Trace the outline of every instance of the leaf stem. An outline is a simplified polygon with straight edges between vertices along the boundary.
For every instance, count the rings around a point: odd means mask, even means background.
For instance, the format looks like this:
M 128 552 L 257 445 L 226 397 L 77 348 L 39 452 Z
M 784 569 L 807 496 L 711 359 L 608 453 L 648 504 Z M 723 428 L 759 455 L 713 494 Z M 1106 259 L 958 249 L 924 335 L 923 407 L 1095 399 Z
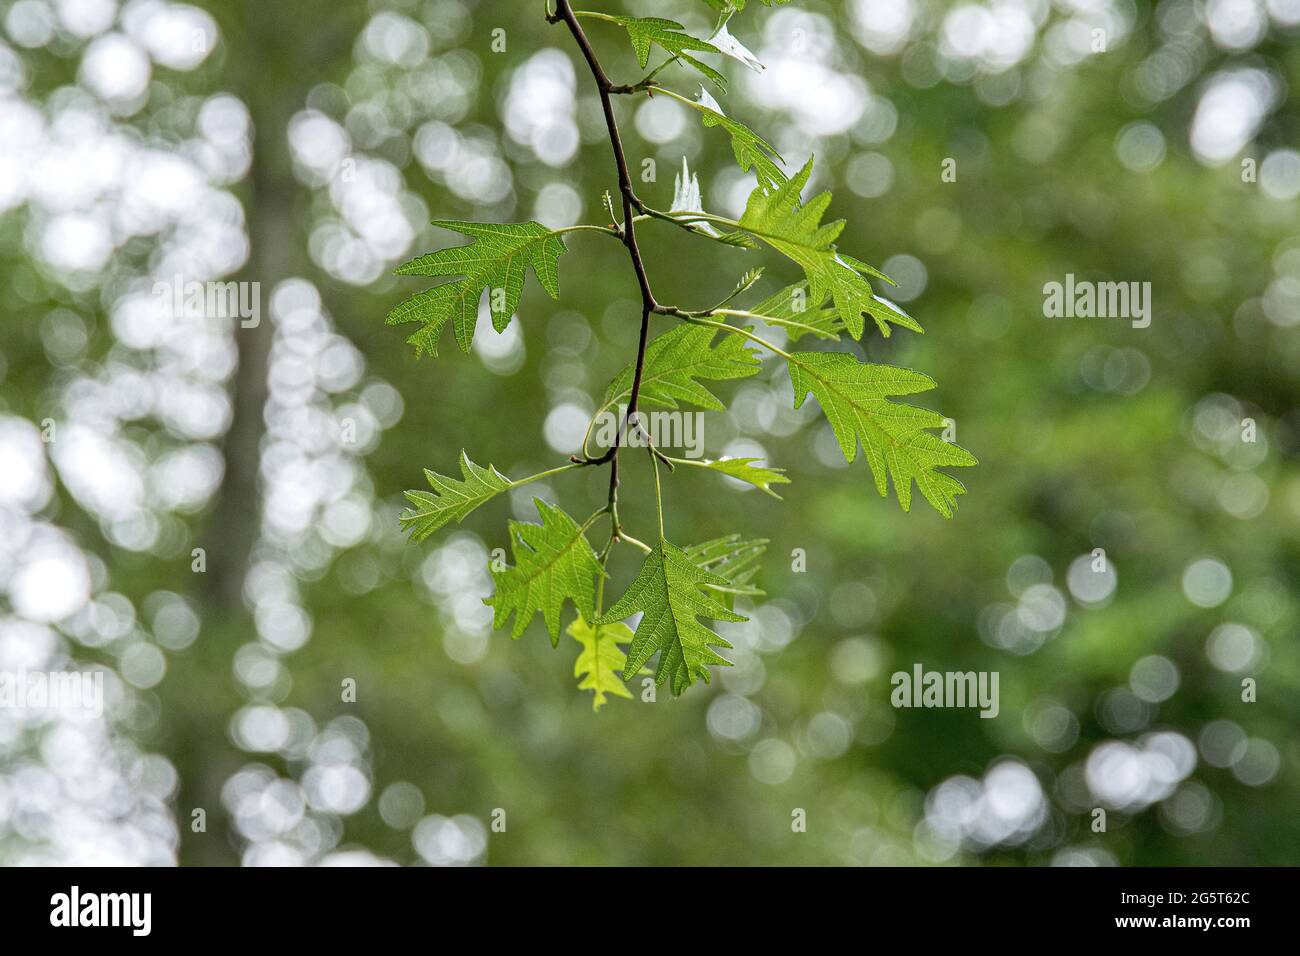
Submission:
M 509 488 L 511 489 L 543 479 L 553 475 L 579 467 L 576 463 L 571 462 L 566 464 L 549 469 L 530 476 L 509 482 Z
M 627 95 L 649 90 L 655 77 L 665 68 L 675 62 L 680 62 L 678 57 L 673 56 L 660 64 L 639 81 L 635 83 L 613 86 L 610 91 L 612 94 Z
M 650 448 L 652 466 L 654 474 L 659 531 L 659 535 L 661 540 L 665 537 L 661 483 L 659 469 L 659 457 L 664 457 L 660 454 L 656 454 L 656 449 Z
M 599 517 L 605 514 L 609 511 L 608 507 L 602 507 L 592 514 L 583 524 L 580 529 L 580 533 L 584 534 Z
M 578 463 L 590 462 L 593 460 L 588 447 L 592 433 L 596 426 L 598 419 L 613 406 L 614 402 L 607 402 L 599 407 L 590 420 L 584 435 L 581 446 L 581 457 Z
M 677 317 L 690 323 L 718 329 L 723 331 L 742 336 L 773 353 L 791 362 L 800 363 L 789 353 L 765 339 L 743 328 L 722 322 L 712 321 L 698 314 L 685 312 L 673 307 L 660 307 L 655 313 Z
M 703 468 L 709 468 L 709 461 L 705 459 L 689 459 L 673 457 L 668 457 L 668 461 L 677 464 L 691 465 Z
M 643 211 L 643 215 L 636 218 L 639 222 L 644 219 L 658 219 L 672 224 L 692 234 L 717 242 L 735 247 L 736 243 L 727 241 L 727 236 L 721 236 L 707 232 L 693 225 L 691 220 L 696 217 L 696 213 L 682 213 L 664 212 L 644 205 L 640 207 Z
M 594 231 L 606 234 L 621 239 L 621 235 L 619 230 L 615 228 L 593 224 L 577 224 L 552 230 L 552 233 L 557 235 L 580 231 Z
M 601 616 L 603 609 L 603 598 L 605 585 L 608 575 L 603 573 L 598 577 L 593 619 Z M 615 538 L 611 536 L 597 558 L 603 571 L 606 567 L 609 555 L 615 542 Z M 593 629 L 598 633 L 599 625 L 592 624 Z
M 754 236 L 779 242 L 784 241 L 783 237 L 749 226 L 742 225 L 739 221 L 729 218 L 701 212 L 665 212 L 647 207 L 642 207 L 644 212 L 649 216 L 673 222 L 688 228 L 690 223 L 699 222 L 706 222 L 725 226 Z
M 715 316 L 725 316 L 757 320 L 769 324 L 798 329 L 815 334 L 823 338 L 834 338 L 835 336 L 823 329 L 793 320 L 774 316 L 770 316 L 743 310 L 720 308 L 715 308 L 699 315 L 700 317 Z
M 621 533 L 621 539 L 633 545 L 646 553 L 650 553 L 653 549 L 652 547 L 641 541 L 625 533 Z
M 613 447 L 597 460 L 588 459 L 582 464 L 602 464 L 609 461 L 611 468 L 608 508 L 613 521 L 613 538 L 622 537 L 617 510 L 619 479 L 618 454 L 623 433 L 637 409 L 648 341 L 649 318 L 659 307 L 652 292 L 636 237 L 634 211 L 644 211 L 644 205 L 634 192 L 626 156 L 611 100 L 611 93 L 615 88 L 598 59 L 569 0 L 556 0 L 556 12 L 547 17 L 548 23 L 564 22 L 587 63 L 597 87 L 610 142 L 616 165 L 624 219 L 620 237 L 627 249 L 641 293 L 642 310 L 633 384 L 623 425 L 616 433 Z M 614 22 L 619 21 L 610 15 L 583 11 L 581 15 Z

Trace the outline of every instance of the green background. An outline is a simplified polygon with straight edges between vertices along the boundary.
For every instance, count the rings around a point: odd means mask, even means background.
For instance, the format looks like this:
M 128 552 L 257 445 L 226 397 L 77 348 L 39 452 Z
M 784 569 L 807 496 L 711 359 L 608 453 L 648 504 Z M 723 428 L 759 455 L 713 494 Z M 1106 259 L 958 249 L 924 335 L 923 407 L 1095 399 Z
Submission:
M 60 627 L 59 645 L 72 659 L 120 670 L 126 644 L 153 638 L 145 600 L 160 589 L 182 596 L 202 621 L 196 642 L 165 653 L 166 675 L 148 687 L 126 687 L 110 713 L 111 740 L 137 786 L 153 753 L 175 769 L 156 788 L 164 844 L 180 863 L 352 860 L 510 864 L 1293 864 L 1298 856 L 1298 630 L 1300 199 L 1243 179 L 1241 161 L 1296 147 L 1300 116 L 1285 87 L 1300 81 L 1300 34 L 1276 17 L 1247 48 L 1224 48 L 1195 4 L 1016 5 L 1034 26 L 1025 52 L 1007 69 L 944 53 L 945 4 L 910 5 L 914 26 L 889 54 L 863 45 L 864 22 L 888 24 L 889 4 L 750 5 L 731 22 L 732 34 L 780 70 L 828 69 L 872 104 L 846 130 L 811 132 L 798 109 L 765 103 L 732 60 L 725 109 L 777 145 L 791 170 L 815 153 L 818 187 L 834 191 L 829 217 L 848 219 L 839 247 L 878 268 L 900 254 L 925 264 L 924 291 L 903 303 L 927 334 L 865 335 L 858 355 L 925 371 L 940 384 L 918 401 L 953 418 L 958 441 L 978 457 L 954 521 L 877 496 L 865 464 L 827 465 L 825 424 L 812 406 L 795 415 L 783 367 L 715 389 L 734 409 L 706 417 L 708 454 L 739 438 L 757 442 L 791 478 L 782 502 L 682 468 L 664 484 L 667 536 L 682 545 L 737 531 L 771 540 L 759 581 L 769 596 L 732 635 L 737 664 L 679 698 L 613 700 L 597 714 L 573 680 L 574 641 L 552 648 L 539 621 L 518 641 L 465 624 L 491 585 L 475 563 L 506 542 L 506 519 L 532 517 L 527 497 L 501 497 L 420 545 L 405 542 L 395 517 L 425 468 L 453 472 L 460 449 L 516 478 L 564 461 L 543 435 L 552 408 L 598 396 L 635 350 L 637 291 L 624 249 L 597 234 L 569 236 L 556 303 L 530 277 L 517 314 L 524 360 L 505 373 L 457 350 L 447 332 L 441 357 L 416 359 L 384 314 L 426 280 L 391 277 L 397 260 L 459 240 L 427 226 L 369 282 L 345 282 L 312 253 L 312 236 L 347 187 L 305 174 L 286 143 L 285 124 L 310 107 L 351 131 L 353 157 L 387 162 L 429 217 L 527 221 L 548 184 L 568 185 L 585 222 L 605 222 L 599 196 L 616 185 L 589 78 L 564 27 L 545 24 L 542 3 L 277 3 L 206 3 L 221 40 L 196 70 L 156 68 L 143 106 L 111 120 L 168 149 L 180 149 L 205 98 L 229 90 L 245 102 L 257 133 L 250 170 L 227 187 L 241 202 L 251 254 L 234 278 L 262 283 L 262 327 L 227 332 L 243 364 L 225 383 L 236 417 L 219 445 L 225 470 L 220 489 L 178 519 L 167 547 L 123 548 L 62 480 L 35 518 L 67 530 L 139 614 L 130 636 L 87 644 Z M 319 516 L 279 550 L 257 541 L 264 520 L 265 384 L 276 343 L 270 290 L 291 276 L 313 283 L 335 328 L 364 358 L 365 378 L 323 402 L 333 413 L 377 380 L 399 392 L 404 412 L 356 462 L 369 528 L 359 544 L 319 545 Z M 129 278 L 152 280 L 166 233 L 124 242 L 102 269 L 74 281 L 44 260 L 31 238 L 43 214 L 27 201 L 0 215 L 4 415 L 68 421 L 67 382 L 121 362 L 151 371 L 150 354 L 122 345 L 109 315 Z M 766 265 L 762 295 L 799 276 L 772 252 L 732 250 L 651 222 L 638 231 L 658 299 L 698 309 L 722 297 L 745 269 Z M 309 642 L 279 659 L 273 685 L 253 691 L 232 671 L 238 652 L 259 639 L 244 574 L 261 559 L 282 562 L 323 549 L 314 569 L 296 568 L 297 599 L 312 621 Z M 683 153 L 700 175 L 706 208 L 725 208 L 737 173 L 725 136 L 685 115 L 681 134 L 658 144 L 639 133 L 640 96 L 615 102 L 632 166 L 655 159 L 656 182 L 636 184 L 646 202 L 667 209 Z M 502 128 L 512 84 L 544 49 L 572 60 L 578 148 L 553 166 Z M 1208 83 L 1237 68 L 1273 77 L 1280 93 L 1243 146 L 1215 165 L 1189 139 Z M 48 827 L 22 820 L 15 803 L 33 767 L 66 772 L 35 724 L 0 748 L 0 860 L 39 861 L 68 795 L 50 799 Z M 888 676 L 919 662 L 929 670 L 998 671 L 1002 712 L 991 721 L 969 710 L 894 710 Z M 1066 277 L 1151 283 L 1155 316 L 1146 330 L 1119 319 L 1045 319 L 1042 286 Z M 416 132 L 434 120 L 482 144 L 511 177 L 503 197 L 479 202 L 421 164 Z M 58 89 L 75 82 L 84 39 L 13 51 L 26 76 L 12 94 L 53 112 Z M 317 744 L 267 753 L 240 744 L 236 715 L 254 704 L 311 716 Z M 342 738 L 367 796 L 353 813 L 301 798 Z M 408 19 L 428 42 L 407 64 L 377 60 L 362 31 L 386 10 Z M 639 538 L 654 534 L 653 492 L 643 455 L 626 456 L 622 517 Z M 543 492 L 580 519 L 604 501 L 605 471 L 558 475 Z M 1102 547 L 1118 585 L 1098 607 L 1071 594 L 1069 568 Z M 599 22 L 587 30 L 616 83 L 641 76 L 621 31 Z M 1189 600 L 1188 567 L 1208 557 L 1231 569 L 1231 591 L 1206 608 Z M 1092 18 L 1111 29 L 1106 51 L 1063 63 L 1061 25 Z M 595 9 L 676 17 L 706 37 L 711 15 L 703 3 L 593 3 Z M 147 414 L 122 430 L 147 462 L 184 439 Z M 1217 665 L 1209 636 L 1225 624 L 1248 628 L 1249 666 Z M 52 349 L 51 312 L 73 311 L 87 334 L 80 349 Z M 1125 164 L 1121 143 L 1134 122 L 1159 155 Z M 618 595 L 639 563 L 626 546 L 610 562 Z M 236 805 L 241 780 L 289 816 Z M 391 128 L 374 136 L 356 106 L 381 103 Z M 424 810 L 398 813 L 398 781 L 418 788 Z M 1108 803 L 1095 788 L 1140 786 L 1150 795 Z M 672 66 L 663 82 L 694 96 L 697 76 Z M 1173 693 L 1151 693 L 1142 675 L 1169 673 L 1179 674 Z M 1177 761 L 1190 746 L 1194 765 L 1157 784 Z M 1093 832 L 1091 808 L 1108 807 L 1107 832 Z M 192 547 L 206 548 L 207 572 L 191 572 Z M 1257 702 L 1240 700 L 1245 677 L 1257 681 Z M 206 809 L 206 832 L 191 832 L 193 809 Z M 356 680 L 356 702 L 340 700 L 344 679 Z M 1256 422 L 1256 442 L 1241 441 L 1243 418 Z

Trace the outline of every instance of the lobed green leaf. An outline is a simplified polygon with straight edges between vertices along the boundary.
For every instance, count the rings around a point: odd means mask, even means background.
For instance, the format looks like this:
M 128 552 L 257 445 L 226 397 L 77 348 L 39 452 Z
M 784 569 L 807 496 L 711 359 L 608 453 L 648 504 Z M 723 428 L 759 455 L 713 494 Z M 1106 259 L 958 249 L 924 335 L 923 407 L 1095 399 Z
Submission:
M 594 623 L 601 624 L 617 622 L 639 611 L 642 616 L 637 626 L 624 669 L 624 679 L 637 672 L 656 653 L 660 654 L 656 675 L 656 684 L 668 682 L 674 696 L 679 695 L 698 679 L 709 682 L 708 666 L 730 664 L 714 650 L 714 646 L 729 648 L 728 642 L 697 619 L 704 616 L 719 621 L 739 622 L 747 619 L 727 608 L 707 592 L 707 587 L 725 588 L 731 585 L 727 578 L 702 566 L 686 551 L 661 538 L 645 559 L 637 576 L 621 599 Z
M 596 578 L 605 574 L 581 527 L 561 509 L 535 497 L 534 501 L 542 524 L 510 521 L 509 534 L 515 565 L 504 570 L 491 572 L 496 588 L 495 594 L 483 602 L 494 608 L 494 627 L 500 629 L 515 614 L 512 637 L 520 637 L 537 612 L 541 612 L 553 645 L 558 645 L 561 609 L 565 601 L 571 601 L 586 620 L 594 616 Z
M 474 463 L 462 449 L 459 461 L 462 477 L 458 479 L 441 475 L 427 469 L 423 472 L 434 493 L 418 490 L 405 491 L 405 496 L 413 507 L 398 517 L 404 529 L 410 532 L 413 541 L 423 540 L 451 521 L 460 522 L 470 513 L 491 498 L 511 487 L 511 482 L 491 465 L 485 468 Z
M 811 390 L 831 425 L 847 462 L 853 462 L 860 442 L 880 496 L 887 496 L 887 479 L 891 479 L 902 510 L 910 511 L 912 481 L 916 482 L 924 497 L 944 517 L 951 518 L 958 498 L 966 489 L 956 478 L 935 469 L 945 466 L 972 466 L 978 462 L 967 450 L 928 431 L 943 427 L 946 420 L 936 412 L 888 400 L 887 396 L 907 395 L 929 390 L 936 384 L 929 376 L 907 369 L 879 364 L 861 363 L 851 354 L 835 352 L 797 352 L 790 355 L 789 371 L 794 393 L 794 407 L 799 409 Z
M 558 258 L 567 250 L 561 235 L 535 222 L 499 224 L 436 220 L 432 224 L 475 238 L 469 245 L 448 248 L 416 257 L 395 269 L 397 275 L 462 276 L 459 280 L 439 285 L 406 298 L 389 312 L 386 324 L 397 325 L 419 322 L 423 326 L 406 340 L 415 347 L 417 356 L 426 352 L 437 357 L 440 336 L 449 319 L 452 323 L 455 338 L 462 351 L 469 353 L 477 322 L 479 303 L 485 292 L 489 293 L 489 311 L 496 332 L 503 332 L 517 308 L 529 267 L 551 298 L 558 299 Z

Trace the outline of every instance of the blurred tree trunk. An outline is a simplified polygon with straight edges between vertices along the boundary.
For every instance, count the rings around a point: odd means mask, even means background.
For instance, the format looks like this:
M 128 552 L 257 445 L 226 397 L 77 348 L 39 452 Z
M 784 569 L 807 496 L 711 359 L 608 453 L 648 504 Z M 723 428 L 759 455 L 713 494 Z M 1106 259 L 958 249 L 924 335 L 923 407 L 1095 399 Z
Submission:
M 364 3 L 342 12 L 307 0 L 243 0 L 210 5 L 224 39 L 226 85 L 248 106 L 254 131 L 252 166 L 242 191 L 251 253 L 237 280 L 260 283 L 262 321 L 257 328 L 235 328 L 239 365 L 233 383 L 234 418 L 223 445 L 225 477 L 198 545 L 207 549 L 207 573 L 198 580 L 206 607 L 204 636 L 160 690 L 176 696 L 162 712 L 171 716 L 169 753 L 181 778 L 176 814 L 181 831 L 183 864 L 231 864 L 237 843 L 220 802 L 220 787 L 247 758 L 231 744 L 225 729 L 241 702 L 230 667 L 235 649 L 256 637 L 241 591 L 260 526 L 259 470 L 272 326 L 269 301 L 277 283 L 308 271 L 297 207 L 305 196 L 294 177 L 286 127 L 295 112 L 304 108 L 309 89 L 345 62 L 354 36 L 365 15 Z M 207 833 L 193 833 L 191 811 L 201 807 L 206 811 Z

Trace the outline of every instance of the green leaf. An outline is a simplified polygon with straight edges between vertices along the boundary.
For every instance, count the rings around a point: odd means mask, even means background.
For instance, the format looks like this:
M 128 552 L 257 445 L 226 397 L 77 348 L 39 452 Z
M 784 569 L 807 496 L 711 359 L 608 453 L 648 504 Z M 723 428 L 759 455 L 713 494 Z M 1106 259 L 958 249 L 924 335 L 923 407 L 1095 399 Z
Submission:
M 863 304 L 863 311 L 872 316 L 884 336 L 888 337 L 889 331 L 888 323 L 893 323 L 919 333 L 923 333 L 923 329 L 917 321 L 909 314 L 890 301 L 877 295 L 874 295 Z
M 867 275 L 881 280 L 892 286 L 897 286 L 897 283 L 890 277 L 871 266 L 844 253 L 840 253 L 840 258 L 853 268 Z
M 847 462 L 855 460 L 859 440 L 881 497 L 887 496 L 887 478 L 891 478 L 902 509 L 909 511 L 913 479 L 931 505 L 945 517 L 951 518 L 958 496 L 966 490 L 956 478 L 935 469 L 944 466 L 972 466 L 978 462 L 968 451 L 926 430 L 945 426 L 945 418 L 934 411 L 887 400 L 887 396 L 915 394 L 934 388 L 934 380 L 921 373 L 888 365 L 860 363 L 852 354 L 834 352 L 795 352 L 790 357 L 789 370 L 794 392 L 794 408 L 800 407 L 811 389 L 831 424 Z
M 660 685 L 669 680 L 673 696 L 679 695 L 698 679 L 709 681 L 708 666 L 730 664 L 714 650 L 712 646 L 731 647 L 728 642 L 698 620 L 701 616 L 720 621 L 742 621 L 748 619 L 728 609 L 705 591 L 708 586 L 727 588 L 731 585 L 728 579 L 699 565 L 689 553 L 661 538 L 646 558 L 637 576 L 623 597 L 594 623 L 601 624 L 617 622 L 638 611 L 643 612 L 624 666 L 624 679 L 637 672 L 655 652 L 661 652 L 655 682 Z
M 654 404 L 676 410 L 679 401 L 706 409 L 721 410 L 725 407 L 698 379 L 727 380 L 747 377 L 758 373 L 761 363 L 756 353 L 739 336 L 727 335 L 715 345 L 718 329 L 683 323 L 654 339 L 647 347 L 639 400 L 639 404 Z M 604 407 L 611 407 L 630 395 L 635 373 L 635 364 L 628 364 L 613 380 L 605 392 Z
M 722 54 L 713 44 L 682 32 L 685 28 L 682 24 L 672 20 L 655 17 L 638 18 L 621 16 L 607 16 L 612 20 L 624 26 L 627 31 L 640 66 L 646 68 L 652 44 L 660 47 L 674 57 L 686 63 L 710 79 L 722 89 L 726 89 L 726 79 L 720 72 L 695 58 L 688 51 Z
M 398 267 L 397 275 L 462 276 L 458 281 L 445 283 L 411 296 L 389 311 L 386 324 L 396 325 L 419 322 L 424 326 L 406 340 L 416 348 L 417 355 L 427 352 L 437 357 L 439 338 L 448 319 L 452 319 L 455 337 L 462 351 L 469 353 L 477 321 L 479 302 L 485 290 L 489 293 L 489 309 L 496 332 L 503 332 L 517 308 L 528 268 L 532 268 L 540 284 L 553 299 L 559 297 L 557 259 L 567 250 L 561 235 L 535 222 L 503 224 L 434 220 L 432 224 L 476 238 L 472 243 L 422 255 Z
M 592 625 L 579 615 L 570 625 L 566 631 L 583 647 L 575 663 L 574 676 L 580 678 L 578 689 L 593 691 L 593 710 L 597 711 L 605 704 L 607 693 L 630 699 L 634 697 L 619 674 L 626 665 L 626 655 L 621 646 L 631 642 L 635 636 L 626 624 L 620 622 Z
M 403 512 L 399 519 L 405 530 L 410 531 L 413 541 L 421 541 L 454 519 L 459 523 L 471 512 L 491 498 L 511 487 L 511 482 L 491 465 L 485 468 L 474 463 L 462 449 L 459 461 L 462 479 L 440 475 L 425 468 L 424 474 L 434 493 L 418 490 L 411 490 L 404 493 L 413 508 Z
M 746 4 L 746 0 L 703 0 L 706 4 L 715 10 L 722 12 L 739 11 L 744 11 Z M 791 1 L 789 0 L 760 0 L 766 6 L 783 5 Z
M 748 310 L 746 310 L 786 329 L 789 341 L 794 342 L 808 334 L 824 339 L 838 339 L 845 330 L 843 317 L 827 294 L 814 307 L 807 281 L 786 287 Z M 868 314 L 920 331 L 920 327 L 910 315 L 886 299 L 875 295 L 863 305 Z
M 766 549 L 768 539 L 743 540 L 739 534 L 731 534 L 683 548 L 696 564 L 727 579 L 728 585 L 733 588 L 744 588 L 758 568 L 758 560 Z M 763 591 L 752 587 L 744 592 L 751 595 L 760 595 Z
M 745 171 L 753 170 L 759 184 L 773 189 L 789 179 L 779 165 L 783 160 L 773 147 L 745 125 L 725 115 L 715 101 L 702 88 L 700 100 L 691 100 L 685 97 L 678 97 L 679 101 L 692 107 L 702 114 L 702 123 L 707 128 L 720 127 L 729 134 L 735 159 L 740 168 Z
M 782 497 L 771 488 L 771 484 L 784 484 L 789 482 L 782 469 L 753 466 L 753 462 L 763 460 L 755 457 L 747 458 L 730 458 L 696 463 L 709 469 L 750 484 L 777 499 Z
M 770 296 L 747 311 L 760 316 L 785 329 L 789 341 L 794 342 L 806 335 L 814 335 L 823 339 L 838 339 L 844 330 L 844 323 L 838 312 L 829 305 L 829 299 L 824 296 L 820 303 L 814 304 L 809 298 L 807 282 L 800 282 L 786 287 Z
M 821 219 L 831 200 L 830 192 L 823 192 L 804 204 L 799 196 L 812 172 L 811 158 L 794 178 L 774 188 L 759 185 L 751 195 L 738 225 L 800 266 L 806 275 L 810 301 L 821 302 L 829 295 L 841 320 L 854 338 L 860 338 L 864 329 L 864 314 L 872 315 L 882 335 L 888 338 L 891 322 L 919 332 L 922 328 L 910 316 L 889 307 L 875 296 L 870 284 L 857 267 L 857 260 L 847 260 L 837 252 L 834 242 L 844 227 L 843 219 L 822 224 Z
M 537 612 L 542 612 L 553 646 L 558 644 L 561 611 L 565 599 L 570 600 L 587 620 L 594 616 L 595 582 L 604 572 L 581 527 L 561 509 L 534 498 L 542 524 L 511 521 L 509 527 L 512 550 L 516 565 L 501 571 L 491 571 L 497 591 L 483 603 L 494 607 L 494 627 L 499 629 L 516 613 L 511 637 L 520 637 Z
M 760 596 L 765 592 L 751 583 L 760 568 L 761 559 L 768 543 L 767 539 L 742 540 L 740 534 L 731 534 L 683 549 L 699 567 L 722 576 L 728 583 L 725 588 L 710 586 L 705 587 L 717 595 L 720 602 L 730 610 L 734 610 L 735 598 L 739 596 L 752 597 Z

